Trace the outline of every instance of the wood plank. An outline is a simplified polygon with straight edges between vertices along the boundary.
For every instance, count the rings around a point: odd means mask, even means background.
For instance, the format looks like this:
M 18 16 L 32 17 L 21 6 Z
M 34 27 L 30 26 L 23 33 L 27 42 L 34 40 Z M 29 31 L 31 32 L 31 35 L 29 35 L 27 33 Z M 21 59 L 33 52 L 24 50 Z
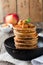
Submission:
M 3 14 L 4 18 L 8 13 L 9 15 L 9 10 L 10 12 L 9 7 L 9 1 L 7 0 L 2 0 L 2 2 Z
M 3 23 L 3 12 L 2 5 L 2 1 L 0 0 L 0 23 Z
M 3 15 L 5 16 L 10 13 L 16 13 L 16 0 L 2 0 L 2 4 L 3 10 Z
M 10 13 L 16 13 L 16 0 L 9 0 L 9 2 L 10 8 L 9 6 L 10 10 Z
M 42 1 L 42 22 L 43 20 L 43 0 Z
M 16 13 L 16 0 L 0 0 L 0 23 L 4 22 L 3 21 L 3 19 L 7 14 L 12 13 Z
M 20 19 L 24 19 L 29 18 L 29 0 L 17 0 L 17 12 L 19 16 Z
M 32 22 L 38 22 L 42 21 L 42 0 L 30 0 L 30 16 L 32 20 Z

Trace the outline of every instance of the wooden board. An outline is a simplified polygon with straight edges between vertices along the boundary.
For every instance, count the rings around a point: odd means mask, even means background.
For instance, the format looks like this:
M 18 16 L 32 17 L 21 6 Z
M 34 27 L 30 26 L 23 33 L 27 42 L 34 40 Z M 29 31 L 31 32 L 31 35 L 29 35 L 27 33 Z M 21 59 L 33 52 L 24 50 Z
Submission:
M 16 0 L 2 0 L 2 2 L 3 14 L 5 16 L 10 13 L 16 13 Z
M 42 4 L 43 6 L 42 2 L 43 4 L 43 0 L 0 0 L 0 23 L 3 22 L 3 19 L 7 14 L 12 13 L 17 13 L 18 14 L 20 19 L 25 19 L 30 17 L 33 23 L 34 22 L 38 22 L 43 21 L 43 16 L 42 12 L 43 14 L 43 9 Z
M 3 12 L 1 0 L 0 1 L 0 23 L 3 23 Z
M 17 12 L 19 16 L 20 19 L 24 19 L 29 18 L 29 0 L 17 0 Z
M 9 6 L 10 4 L 9 10 L 10 8 L 10 13 L 16 13 L 16 0 L 9 0 Z
M 32 22 L 38 22 L 42 21 L 42 0 L 30 0 L 30 16 L 32 20 Z
M 3 14 L 5 16 L 10 13 L 8 12 L 10 11 L 9 8 L 9 1 L 7 0 L 2 0 L 2 2 Z
M 0 23 L 3 23 L 3 20 L 6 15 L 10 13 L 16 13 L 16 0 L 0 0 Z
M 43 0 L 42 1 L 42 22 L 43 20 Z

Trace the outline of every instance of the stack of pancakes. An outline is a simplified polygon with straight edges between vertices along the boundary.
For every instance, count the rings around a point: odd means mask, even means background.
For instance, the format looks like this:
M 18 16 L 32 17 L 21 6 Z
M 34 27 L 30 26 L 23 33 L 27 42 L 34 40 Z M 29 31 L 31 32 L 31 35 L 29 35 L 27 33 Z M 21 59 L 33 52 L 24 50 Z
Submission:
M 32 49 L 37 48 L 38 34 L 37 36 L 36 28 L 33 24 L 29 23 L 28 24 L 22 25 L 17 25 L 13 28 L 14 30 L 14 36 L 15 34 L 14 40 L 16 49 Z

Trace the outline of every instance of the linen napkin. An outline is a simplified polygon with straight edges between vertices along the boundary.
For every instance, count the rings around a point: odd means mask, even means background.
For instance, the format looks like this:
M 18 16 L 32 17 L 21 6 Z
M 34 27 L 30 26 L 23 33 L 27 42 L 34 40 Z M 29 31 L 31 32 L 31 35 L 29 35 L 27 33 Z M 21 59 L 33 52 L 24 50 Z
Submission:
M 43 65 L 43 55 L 37 58 L 31 60 L 31 62 L 29 61 L 24 61 L 16 59 L 15 59 L 6 52 L 2 54 L 0 54 L 0 61 L 6 61 L 12 63 L 16 65 Z
M 32 60 L 31 63 L 34 65 L 43 65 L 43 55 L 39 57 Z
M 6 52 L 2 54 L 0 54 L 0 61 L 6 61 L 12 63 L 16 65 L 32 65 L 31 62 L 27 61 L 23 61 L 21 60 L 15 59 L 10 55 Z

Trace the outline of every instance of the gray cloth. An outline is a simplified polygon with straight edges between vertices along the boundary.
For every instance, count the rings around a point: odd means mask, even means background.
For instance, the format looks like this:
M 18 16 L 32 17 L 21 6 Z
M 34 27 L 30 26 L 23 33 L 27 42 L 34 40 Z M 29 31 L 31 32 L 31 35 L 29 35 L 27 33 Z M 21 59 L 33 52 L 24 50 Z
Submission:
M 12 63 L 16 65 L 32 65 L 31 62 L 27 61 L 23 61 L 16 59 L 15 59 L 6 52 L 2 54 L 0 54 L 0 61 L 6 61 Z
M 43 55 L 37 58 L 32 60 L 31 63 L 34 65 L 43 65 Z

